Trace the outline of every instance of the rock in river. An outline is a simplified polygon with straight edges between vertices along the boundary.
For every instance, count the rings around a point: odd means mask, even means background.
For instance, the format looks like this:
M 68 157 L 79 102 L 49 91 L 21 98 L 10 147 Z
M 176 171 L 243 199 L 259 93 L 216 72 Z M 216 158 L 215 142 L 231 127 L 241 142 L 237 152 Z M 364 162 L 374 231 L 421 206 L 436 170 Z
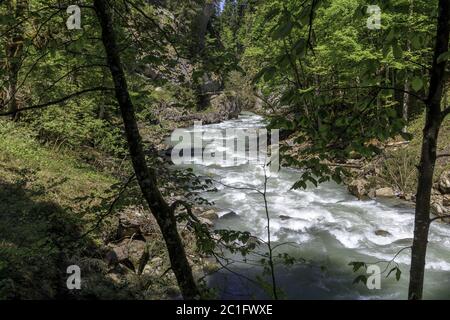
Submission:
M 387 237 L 392 235 L 391 233 L 385 230 L 382 230 L 380 229 L 375 231 L 375 235 L 380 236 Z

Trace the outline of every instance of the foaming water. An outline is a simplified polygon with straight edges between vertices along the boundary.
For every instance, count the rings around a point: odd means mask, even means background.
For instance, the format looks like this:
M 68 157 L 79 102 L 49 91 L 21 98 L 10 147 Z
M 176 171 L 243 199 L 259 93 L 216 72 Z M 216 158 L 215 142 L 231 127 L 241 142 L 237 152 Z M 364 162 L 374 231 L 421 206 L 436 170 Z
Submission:
M 295 243 L 294 245 L 280 247 L 280 251 L 302 259 L 308 262 L 288 267 L 278 265 L 276 271 L 278 283 L 288 299 L 406 299 L 409 272 L 410 250 L 405 250 L 395 259 L 402 271 L 401 280 L 397 282 L 392 275 L 387 279 L 382 275 L 381 290 L 370 290 L 361 284 L 353 284 L 356 275 L 348 264 L 352 261 L 363 261 L 369 263 L 391 260 L 398 251 L 412 244 L 414 216 L 412 207 L 396 200 L 374 201 L 359 201 L 348 193 L 345 187 L 332 183 L 325 183 L 316 188 L 312 186 L 305 190 L 291 190 L 292 185 L 300 178 L 300 171 L 283 167 L 278 176 L 268 179 L 267 192 L 268 203 L 271 219 L 272 241 Z M 196 174 L 210 176 L 222 183 L 216 185 L 217 192 L 205 192 L 202 196 L 215 204 L 220 210 L 220 218 L 216 223 L 216 228 L 248 231 L 263 239 L 267 239 L 264 204 L 260 195 L 254 191 L 229 188 L 223 185 L 262 189 L 265 175 L 263 168 L 252 161 L 240 158 L 237 164 L 211 162 L 205 164 L 198 158 L 192 160 Z M 427 298 L 450 299 L 450 228 L 446 225 L 437 223 L 431 226 L 424 294 Z M 260 288 L 230 272 L 223 271 L 209 277 L 209 284 L 219 290 L 221 298 L 232 299 L 269 297 Z M 217 151 L 223 151 L 225 142 L 211 139 L 207 132 L 232 128 L 261 128 L 265 126 L 263 117 L 244 112 L 238 119 L 201 127 L 207 139 Z M 261 274 L 261 268 L 237 262 L 231 267 L 233 271 L 251 278 Z M 239 262 L 242 257 L 234 256 Z M 194 129 L 185 129 L 190 133 Z M 386 264 L 381 263 L 382 270 Z

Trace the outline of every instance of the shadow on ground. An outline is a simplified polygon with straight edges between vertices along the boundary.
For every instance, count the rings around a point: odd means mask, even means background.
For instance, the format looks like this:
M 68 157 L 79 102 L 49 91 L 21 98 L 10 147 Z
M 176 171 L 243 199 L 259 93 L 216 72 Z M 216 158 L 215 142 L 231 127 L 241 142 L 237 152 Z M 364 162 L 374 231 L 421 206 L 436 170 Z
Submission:
M 54 202 L 45 200 L 48 192 L 56 185 L 64 182 L 64 178 L 45 187 L 33 181 L 33 174 L 28 171 L 21 170 L 14 172 L 15 181 L 6 182 L 0 178 L 0 299 L 103 299 L 130 298 L 130 293 L 120 287 L 106 275 L 107 267 L 101 259 L 103 255 L 102 249 L 94 244 L 92 240 L 80 239 L 82 232 L 82 220 L 68 208 L 63 208 Z M 68 276 L 67 267 L 74 264 L 80 265 L 82 272 L 82 290 L 68 290 L 66 283 Z

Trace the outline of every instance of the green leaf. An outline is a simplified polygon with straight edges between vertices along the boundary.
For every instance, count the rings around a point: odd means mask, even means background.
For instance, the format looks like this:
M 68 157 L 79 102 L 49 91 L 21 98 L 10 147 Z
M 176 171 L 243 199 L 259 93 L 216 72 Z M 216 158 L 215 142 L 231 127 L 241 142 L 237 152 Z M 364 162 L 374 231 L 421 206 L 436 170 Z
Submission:
M 278 8 L 274 8 L 276 9 L 273 9 L 266 14 L 265 19 L 266 22 L 271 20 L 280 13 L 280 10 Z
M 353 266 L 353 272 L 357 272 L 361 267 L 366 267 L 366 263 L 362 262 L 350 262 L 349 265 L 352 266 Z
M 414 135 L 410 133 L 404 132 L 402 131 L 400 134 L 404 140 L 405 139 L 407 141 L 411 141 L 413 139 Z
M 386 276 L 387 279 L 393 271 L 397 270 L 398 267 L 393 267 L 395 268 L 392 268 Z
M 275 40 L 283 39 L 289 35 L 293 27 L 293 26 L 292 22 L 288 20 L 280 26 L 273 32 L 272 37 Z
M 392 41 L 395 37 L 395 33 L 394 29 L 391 29 L 386 38 L 386 42 L 389 43 L 393 42 Z
M 403 54 L 401 47 L 397 44 L 394 44 L 393 47 L 393 54 L 395 59 L 401 59 Z
M 422 79 L 418 77 L 416 77 L 412 80 L 411 85 L 414 91 L 418 91 L 422 89 L 424 84 Z
M 450 52 L 449 51 L 442 53 L 437 59 L 437 63 L 439 64 L 445 61 L 447 61 L 450 56 Z
M 253 84 L 257 83 L 263 76 L 266 81 L 271 79 L 269 78 L 276 72 L 276 68 L 273 66 L 267 66 L 260 70 L 257 75 L 253 78 Z
M 307 42 L 304 38 L 300 38 L 294 45 L 292 49 L 293 51 L 296 55 L 300 56 L 304 53 L 305 49 L 307 46 Z
M 397 266 L 396 276 L 396 280 L 399 281 L 401 277 L 401 271 Z
M 397 266 L 393 268 L 392 268 L 387 275 L 386 278 L 388 278 L 391 273 L 395 271 L 396 271 L 395 275 L 396 281 L 399 281 L 401 277 L 401 273 L 402 273 L 399 267 Z
M 354 279 L 353 284 L 358 284 L 356 283 L 362 282 L 364 284 L 368 283 L 367 282 L 367 277 L 364 275 L 360 275 Z
M 410 42 L 411 40 L 411 45 L 413 49 L 420 49 L 421 47 L 421 40 L 419 36 L 415 35 L 411 38 Z
M 300 96 L 305 95 L 311 93 L 315 90 L 315 87 L 308 87 L 310 88 L 302 89 L 298 89 L 298 93 Z

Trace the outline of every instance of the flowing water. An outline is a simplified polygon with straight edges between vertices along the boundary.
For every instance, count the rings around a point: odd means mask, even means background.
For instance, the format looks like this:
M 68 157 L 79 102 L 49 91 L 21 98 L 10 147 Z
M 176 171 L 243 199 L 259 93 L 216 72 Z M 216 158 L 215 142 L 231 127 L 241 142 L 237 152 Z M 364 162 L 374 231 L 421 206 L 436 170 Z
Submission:
M 364 270 L 354 273 L 348 263 L 354 261 L 372 263 L 391 260 L 400 249 L 411 245 L 413 230 L 413 208 L 396 200 L 374 200 L 360 201 L 348 193 L 345 187 L 332 183 L 325 183 L 316 188 L 311 186 L 306 190 L 290 190 L 300 176 L 300 171 L 283 167 L 278 176 L 268 179 L 267 194 L 271 223 L 272 240 L 276 243 L 290 243 L 279 248 L 277 253 L 285 253 L 305 261 L 292 266 L 276 265 L 277 286 L 281 289 L 285 298 L 294 299 L 405 299 L 407 295 L 410 251 L 405 249 L 395 260 L 399 265 L 402 272 L 400 281 L 396 281 L 394 272 L 386 279 L 386 272 L 381 278 L 381 289 L 369 290 L 363 283 L 353 284 L 353 280 L 360 274 L 364 274 Z M 260 194 L 249 190 L 240 190 L 217 184 L 218 192 L 205 192 L 202 196 L 215 204 L 220 210 L 220 219 L 215 223 L 215 228 L 248 231 L 263 239 L 267 239 L 267 223 L 263 200 Z M 450 299 L 450 226 L 435 222 L 431 228 L 427 259 L 424 297 L 432 299 Z M 270 298 L 267 293 L 247 278 L 254 279 L 261 274 L 261 268 L 252 264 L 238 262 L 208 278 L 209 285 L 217 290 L 221 298 L 230 299 L 253 298 Z M 247 186 L 262 189 L 265 175 L 261 166 L 245 159 L 238 165 L 212 163 L 205 166 L 198 157 L 193 164 L 196 174 L 210 176 L 228 186 Z M 206 140 L 209 132 L 231 128 L 261 128 L 266 125 L 262 117 L 249 113 L 243 113 L 238 119 L 201 127 Z M 222 140 L 215 140 L 212 147 L 223 151 L 224 145 Z M 381 235 L 375 235 L 377 230 L 388 231 Z M 378 266 L 383 270 L 387 264 L 382 262 Z M 236 260 L 243 260 L 237 256 L 232 256 Z

